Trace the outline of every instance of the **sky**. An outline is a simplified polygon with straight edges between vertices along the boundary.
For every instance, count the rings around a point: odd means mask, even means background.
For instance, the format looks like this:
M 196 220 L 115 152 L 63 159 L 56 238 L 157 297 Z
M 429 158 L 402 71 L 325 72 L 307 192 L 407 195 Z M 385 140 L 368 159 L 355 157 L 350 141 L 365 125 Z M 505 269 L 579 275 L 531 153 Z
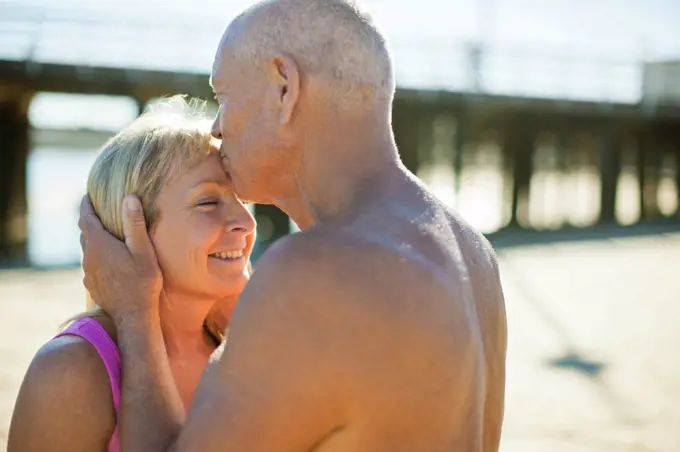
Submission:
M 483 37 L 492 45 L 537 51 L 639 58 L 646 54 L 653 58 L 680 57 L 680 1 L 672 0 L 365 0 L 363 4 L 385 31 L 395 47 L 416 40 L 449 42 L 462 41 Z M 145 2 L 128 0 L 60 0 L 57 5 L 53 0 L 0 0 L 0 31 L 27 29 L 44 22 L 37 33 L 33 33 L 46 49 L 43 54 L 54 57 L 51 53 L 68 54 L 71 50 L 105 46 L 125 49 L 134 54 L 156 53 L 160 44 L 175 44 L 179 53 L 203 43 L 213 43 L 205 48 L 193 48 L 196 61 L 212 57 L 213 47 L 229 20 L 252 2 L 241 0 L 150 0 Z M 5 39 L 0 53 L 15 52 L 25 44 L 20 32 L 14 32 L 14 39 Z M 71 41 L 69 46 L 55 46 L 48 41 L 60 44 Z M 12 40 L 19 45 L 9 49 Z
M 486 90 L 493 93 L 588 99 L 597 98 L 635 102 L 639 93 L 642 60 L 680 59 L 680 0 L 363 0 L 365 7 L 386 34 L 393 50 L 398 84 L 404 87 L 457 90 L 472 86 L 465 44 L 480 39 L 490 51 L 484 76 Z M 59 0 L 0 0 L 0 58 L 23 59 L 29 55 L 37 61 L 120 67 L 131 67 L 207 73 L 212 63 L 214 49 L 224 28 L 235 15 L 252 3 L 246 0 Z

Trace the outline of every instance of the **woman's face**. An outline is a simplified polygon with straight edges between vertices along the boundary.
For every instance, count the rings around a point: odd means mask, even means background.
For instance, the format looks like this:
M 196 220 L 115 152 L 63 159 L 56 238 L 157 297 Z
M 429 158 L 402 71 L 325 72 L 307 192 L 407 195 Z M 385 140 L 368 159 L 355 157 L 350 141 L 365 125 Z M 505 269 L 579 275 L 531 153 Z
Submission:
M 161 190 L 156 201 L 157 218 L 152 230 L 152 239 L 163 275 L 166 289 L 202 297 L 219 298 L 240 293 L 249 278 L 247 266 L 254 240 L 255 220 L 245 206 L 235 195 L 230 181 L 223 169 L 218 152 L 211 152 L 203 162 L 179 175 Z

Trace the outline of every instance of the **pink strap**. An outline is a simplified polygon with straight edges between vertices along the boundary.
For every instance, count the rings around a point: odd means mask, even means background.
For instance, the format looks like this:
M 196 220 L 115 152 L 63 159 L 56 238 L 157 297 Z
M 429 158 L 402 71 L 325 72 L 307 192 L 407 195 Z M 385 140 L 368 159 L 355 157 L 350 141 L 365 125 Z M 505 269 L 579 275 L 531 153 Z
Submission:
M 78 336 L 84 339 L 94 346 L 104 363 L 109 376 L 113 398 L 113 402 L 116 414 L 118 414 L 120 405 L 121 393 L 121 362 L 118 348 L 112 339 L 100 323 L 93 319 L 88 317 L 79 319 L 74 322 L 66 329 L 57 335 L 55 338 L 67 335 L 73 335 Z M 109 444 L 109 452 L 118 452 L 119 448 L 118 439 L 118 426 L 117 424 Z

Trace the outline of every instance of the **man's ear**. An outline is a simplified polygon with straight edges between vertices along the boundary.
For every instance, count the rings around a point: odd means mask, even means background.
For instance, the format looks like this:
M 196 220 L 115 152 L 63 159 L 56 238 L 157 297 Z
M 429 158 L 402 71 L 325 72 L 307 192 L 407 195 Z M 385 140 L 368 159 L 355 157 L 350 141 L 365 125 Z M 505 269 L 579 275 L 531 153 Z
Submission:
M 280 110 L 279 125 L 287 125 L 292 119 L 294 111 L 296 107 L 300 91 L 300 76 L 299 67 L 293 58 L 287 55 L 279 55 L 271 60 L 271 64 L 278 90 L 278 99 L 280 106 Z

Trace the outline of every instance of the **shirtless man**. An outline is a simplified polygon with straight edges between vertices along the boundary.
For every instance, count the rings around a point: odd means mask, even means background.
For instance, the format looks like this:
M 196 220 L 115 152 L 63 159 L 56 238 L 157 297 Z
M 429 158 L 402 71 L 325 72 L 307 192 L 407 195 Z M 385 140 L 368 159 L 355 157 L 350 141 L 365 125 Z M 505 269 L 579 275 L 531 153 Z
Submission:
M 172 380 L 158 319 L 160 275 L 141 215 L 132 196 L 125 202 L 126 243 L 117 242 L 103 230 L 87 201 L 82 204 L 81 221 L 86 288 L 116 319 L 123 358 L 122 451 L 272 452 L 276 451 L 373 452 L 498 451 L 503 414 L 506 344 L 506 317 L 496 258 L 488 242 L 433 195 L 428 188 L 401 164 L 391 129 L 391 108 L 395 85 L 392 63 L 383 35 L 354 7 L 344 0 L 273 0 L 253 6 L 230 24 L 218 46 L 211 79 L 220 106 L 213 133 L 222 139 L 223 163 L 242 199 L 275 204 L 289 214 L 304 231 L 283 238 L 264 253 L 233 314 L 227 345 L 221 347 L 202 379 L 186 417 Z

